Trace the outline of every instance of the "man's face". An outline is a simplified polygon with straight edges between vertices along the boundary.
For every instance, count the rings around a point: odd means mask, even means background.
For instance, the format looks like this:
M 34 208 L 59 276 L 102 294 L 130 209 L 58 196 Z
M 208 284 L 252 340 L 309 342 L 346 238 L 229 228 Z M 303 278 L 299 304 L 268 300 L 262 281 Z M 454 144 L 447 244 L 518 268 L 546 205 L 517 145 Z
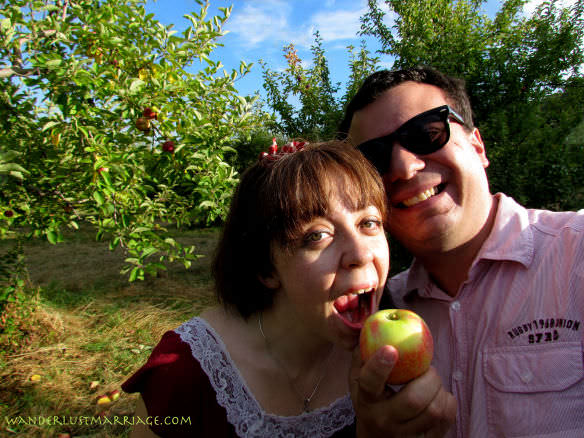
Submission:
M 487 220 L 492 204 L 485 169 L 488 165 L 483 143 L 477 129 L 469 133 L 458 123 L 450 122 L 450 139 L 444 147 L 430 154 L 420 155 L 410 152 L 397 142 L 387 148 L 392 160 L 388 171 L 382 175 L 390 205 L 388 230 L 415 255 L 419 256 L 430 253 L 450 251 L 466 244 L 477 235 Z M 368 140 L 390 134 L 411 118 L 423 112 L 449 103 L 441 89 L 431 85 L 412 82 L 406 82 L 384 92 L 376 101 L 354 114 L 348 136 L 355 145 Z

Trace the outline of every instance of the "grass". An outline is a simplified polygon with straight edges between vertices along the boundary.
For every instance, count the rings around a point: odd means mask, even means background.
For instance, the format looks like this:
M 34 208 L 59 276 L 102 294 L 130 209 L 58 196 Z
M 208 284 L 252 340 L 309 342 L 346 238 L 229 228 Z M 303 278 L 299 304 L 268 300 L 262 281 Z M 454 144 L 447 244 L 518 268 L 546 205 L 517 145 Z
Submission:
M 106 243 L 96 243 L 92 230 L 82 230 L 69 236 L 65 243 L 54 245 L 41 241 L 32 241 L 24 247 L 30 279 L 28 292 L 14 308 L 22 312 L 15 316 L 19 326 L 19 334 L 0 340 L 0 436 L 52 437 L 67 433 L 71 436 L 126 437 L 131 428 L 121 420 L 132 417 L 137 395 L 122 393 L 119 399 L 106 405 L 97 405 L 97 397 L 120 388 L 121 383 L 146 361 L 152 349 L 164 332 L 175 327 L 214 303 L 208 257 L 199 258 L 188 271 L 180 265 L 172 266 L 160 276 L 129 284 L 126 277 L 120 274 L 124 257 L 121 251 L 109 252 Z M 217 230 L 198 230 L 181 233 L 176 239 L 183 243 L 194 244 L 198 254 L 211 255 L 217 238 Z M 32 375 L 40 375 L 40 381 L 31 381 Z M 89 387 L 93 381 L 100 382 L 96 388 Z M 94 424 L 99 417 L 102 424 Z

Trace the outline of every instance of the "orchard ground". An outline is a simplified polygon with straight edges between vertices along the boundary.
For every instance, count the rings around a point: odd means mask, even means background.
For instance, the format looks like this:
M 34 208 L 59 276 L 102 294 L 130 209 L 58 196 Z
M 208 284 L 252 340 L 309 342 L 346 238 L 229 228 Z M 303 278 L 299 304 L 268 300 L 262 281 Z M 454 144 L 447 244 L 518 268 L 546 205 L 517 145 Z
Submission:
M 8 340 L 6 336 L 0 339 L 0 436 L 50 437 L 68 433 L 72 436 L 123 437 L 128 435 L 130 427 L 114 422 L 114 418 L 132 417 L 137 396 L 123 393 L 117 400 L 104 404 L 97 404 L 98 397 L 120 389 L 121 383 L 146 360 L 163 333 L 200 312 L 214 302 L 209 265 L 218 235 L 217 229 L 194 230 L 179 233 L 174 237 L 182 243 L 196 246 L 196 253 L 206 256 L 194 261 L 189 271 L 181 265 L 172 266 L 157 277 L 131 283 L 120 272 L 125 258 L 121 250 L 109 251 L 107 242 L 96 243 L 94 230 L 84 229 L 66 236 L 66 243 L 52 245 L 45 241 L 31 241 L 24 247 L 30 278 L 28 295 L 16 306 L 20 313 L 15 319 L 21 329 Z M 102 424 L 91 424 L 87 417 L 103 419 Z M 1 241 L 0 254 L 9 242 Z M 76 425 L 64 424 L 77 421 Z

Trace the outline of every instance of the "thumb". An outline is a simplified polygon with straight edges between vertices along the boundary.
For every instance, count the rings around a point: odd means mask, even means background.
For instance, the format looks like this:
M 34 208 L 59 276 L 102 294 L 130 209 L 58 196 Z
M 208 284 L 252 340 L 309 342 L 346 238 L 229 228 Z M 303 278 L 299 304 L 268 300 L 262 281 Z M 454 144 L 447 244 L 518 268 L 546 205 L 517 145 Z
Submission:
M 385 345 L 376 351 L 376 352 L 367 362 L 363 364 L 359 374 L 359 387 L 361 391 L 372 398 L 378 398 L 384 393 L 387 379 L 393 368 L 397 362 L 399 355 L 398 351 L 392 345 Z

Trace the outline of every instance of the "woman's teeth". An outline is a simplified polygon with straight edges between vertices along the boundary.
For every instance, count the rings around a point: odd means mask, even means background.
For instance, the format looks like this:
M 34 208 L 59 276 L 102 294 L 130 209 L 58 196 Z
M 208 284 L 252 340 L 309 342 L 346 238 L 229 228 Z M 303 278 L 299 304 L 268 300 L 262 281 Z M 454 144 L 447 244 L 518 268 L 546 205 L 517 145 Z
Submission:
M 437 187 L 433 187 L 425 191 L 402 202 L 406 207 L 410 207 L 428 199 L 438 193 L 438 189 Z
M 376 288 L 371 288 L 369 289 L 362 289 L 342 296 L 336 299 L 335 303 L 335 307 L 344 322 L 352 328 L 360 328 L 360 326 L 366 318 L 370 315 L 373 308 L 373 293 Z

